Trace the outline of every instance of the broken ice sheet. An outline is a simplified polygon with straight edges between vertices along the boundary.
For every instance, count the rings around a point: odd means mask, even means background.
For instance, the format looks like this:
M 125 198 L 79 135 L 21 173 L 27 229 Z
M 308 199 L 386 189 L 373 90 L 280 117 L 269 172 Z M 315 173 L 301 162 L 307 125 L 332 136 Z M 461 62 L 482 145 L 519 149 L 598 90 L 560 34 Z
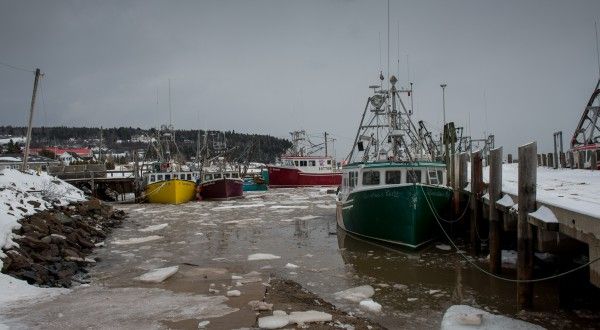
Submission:
M 158 268 L 143 274 L 135 278 L 135 280 L 148 283 L 160 283 L 173 275 L 179 270 L 179 266 L 171 266 L 173 267 Z

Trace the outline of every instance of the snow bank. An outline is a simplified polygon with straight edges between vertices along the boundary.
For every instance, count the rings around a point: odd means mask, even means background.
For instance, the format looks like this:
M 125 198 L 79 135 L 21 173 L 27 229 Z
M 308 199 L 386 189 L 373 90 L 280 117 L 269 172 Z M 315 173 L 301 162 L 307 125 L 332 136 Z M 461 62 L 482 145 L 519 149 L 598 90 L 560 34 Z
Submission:
M 504 194 L 502 198 L 495 203 L 505 207 L 511 207 L 515 204 L 511 197 L 507 194 Z
M 255 253 L 257 254 L 252 254 L 247 257 L 247 260 L 250 261 L 269 260 L 279 259 L 282 257 L 271 254 L 263 253 Z
M 339 300 L 341 299 L 350 301 L 358 303 L 373 296 L 374 294 L 374 288 L 369 285 L 364 285 L 337 292 L 334 295 L 335 299 Z
M 505 316 L 492 314 L 482 310 L 465 305 L 454 305 L 447 309 L 443 317 L 440 329 L 445 330 L 461 330 L 484 329 L 513 329 L 524 330 L 528 329 L 535 330 L 544 328 L 534 324 L 523 321 L 510 318 Z
M 135 278 L 135 280 L 148 283 L 160 283 L 173 275 L 179 270 L 179 266 L 173 266 L 171 267 L 159 268 L 143 274 Z
M 82 191 L 67 183 L 43 172 L 39 173 L 32 171 L 25 173 L 12 169 L 0 170 L 0 258 L 4 257 L 1 248 L 7 248 L 14 245 L 12 231 L 20 227 L 17 221 L 22 218 L 53 207 L 53 204 L 66 205 L 72 202 L 83 201 L 86 199 Z M 0 269 L 2 268 L 2 262 L 0 259 Z

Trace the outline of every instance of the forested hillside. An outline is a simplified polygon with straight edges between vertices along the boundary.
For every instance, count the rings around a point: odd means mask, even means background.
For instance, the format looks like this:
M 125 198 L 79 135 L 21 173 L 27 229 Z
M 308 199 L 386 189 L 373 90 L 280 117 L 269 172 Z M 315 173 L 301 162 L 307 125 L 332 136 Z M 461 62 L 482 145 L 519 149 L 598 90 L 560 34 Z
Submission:
M 32 131 L 32 147 L 58 146 L 69 147 L 97 147 L 101 145 L 116 152 L 130 151 L 136 149 L 150 150 L 148 143 L 149 139 L 158 137 L 157 129 L 145 129 L 129 127 L 108 128 L 86 127 L 35 127 Z M 227 149 L 234 149 L 229 152 L 230 159 L 241 160 L 247 160 L 257 162 L 272 162 L 291 146 L 291 141 L 267 135 L 237 133 L 233 131 L 208 131 L 207 142 L 210 153 L 214 154 L 214 142 L 222 142 L 226 139 Z M 198 143 L 198 136 L 200 135 L 201 148 L 205 130 L 175 130 L 176 142 L 182 155 L 188 159 L 196 155 Z M 0 136 L 26 136 L 26 127 L 0 126 Z

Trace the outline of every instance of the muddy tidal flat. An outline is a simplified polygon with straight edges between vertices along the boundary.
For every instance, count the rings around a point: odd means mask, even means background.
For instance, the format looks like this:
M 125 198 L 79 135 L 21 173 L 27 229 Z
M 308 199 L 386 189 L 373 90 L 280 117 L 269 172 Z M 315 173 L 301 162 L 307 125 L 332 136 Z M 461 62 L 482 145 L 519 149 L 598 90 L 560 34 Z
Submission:
M 558 285 L 554 281 L 536 285 L 535 312 L 520 312 L 515 308 L 516 288 L 514 284 L 492 279 L 472 268 L 453 250 L 436 248 L 439 242 L 415 252 L 375 244 L 349 235 L 335 227 L 335 196 L 320 188 L 298 189 L 276 189 L 265 192 L 248 193 L 243 199 L 219 202 L 192 202 L 180 205 L 135 204 L 118 206 L 130 216 L 94 253 L 97 262 L 90 270 L 90 283 L 78 286 L 69 292 L 25 308 L 14 307 L 4 313 L 2 322 L 14 328 L 112 328 L 129 329 L 152 328 L 197 329 L 199 324 L 207 328 L 224 329 L 257 327 L 257 316 L 270 315 L 270 312 L 257 312 L 248 303 L 253 300 L 264 300 L 287 312 L 312 309 L 330 312 L 335 309 L 329 328 L 439 328 L 444 312 L 452 305 L 463 304 L 520 319 L 549 328 L 594 328 L 600 321 L 598 313 L 576 304 L 562 309 L 557 298 Z M 339 298 L 337 292 L 367 284 L 374 288 L 373 300 L 382 306 L 381 311 L 370 311 L 359 308 L 359 303 Z M 145 280 L 141 276 L 159 268 L 176 271 L 163 282 Z M 300 293 L 314 295 L 314 299 L 298 298 Z M 485 257 L 474 261 L 486 265 Z

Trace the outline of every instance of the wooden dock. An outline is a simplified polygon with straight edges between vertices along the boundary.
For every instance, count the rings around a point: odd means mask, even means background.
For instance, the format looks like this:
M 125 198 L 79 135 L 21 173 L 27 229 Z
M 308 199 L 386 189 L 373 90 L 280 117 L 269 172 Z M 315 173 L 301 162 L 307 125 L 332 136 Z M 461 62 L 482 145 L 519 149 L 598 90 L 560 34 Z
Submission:
M 589 262 L 600 258 L 600 196 L 583 189 L 586 184 L 590 185 L 591 178 L 600 178 L 600 171 L 595 171 L 565 168 L 567 155 L 562 154 L 556 157 L 551 154 L 537 155 L 537 143 L 532 143 L 519 147 L 517 164 L 513 164 L 513 154 L 507 155 L 507 162 L 503 161 L 503 148 L 492 149 L 486 162 L 490 166 L 483 167 L 481 152 L 454 154 L 451 164 L 449 185 L 455 189 L 454 214 L 461 213 L 460 207 L 470 208 L 470 218 L 467 224 L 472 253 L 477 253 L 479 246 L 477 235 L 477 228 L 489 228 L 490 273 L 501 274 L 501 252 L 503 232 L 517 234 L 517 279 L 521 280 L 517 286 L 518 306 L 524 308 L 532 307 L 533 287 L 535 280 L 533 274 L 534 252 L 546 252 L 564 254 L 574 250 L 576 246 L 587 245 Z M 543 172 L 545 178 L 549 175 L 555 175 L 557 179 L 573 173 L 581 174 L 582 178 L 589 177 L 588 182 L 573 182 L 575 191 L 581 185 L 580 193 L 565 194 L 562 190 L 540 186 L 538 169 Z M 589 278 L 593 285 L 600 288 L 600 261 L 589 264 Z M 466 201 L 471 201 L 467 207 Z

